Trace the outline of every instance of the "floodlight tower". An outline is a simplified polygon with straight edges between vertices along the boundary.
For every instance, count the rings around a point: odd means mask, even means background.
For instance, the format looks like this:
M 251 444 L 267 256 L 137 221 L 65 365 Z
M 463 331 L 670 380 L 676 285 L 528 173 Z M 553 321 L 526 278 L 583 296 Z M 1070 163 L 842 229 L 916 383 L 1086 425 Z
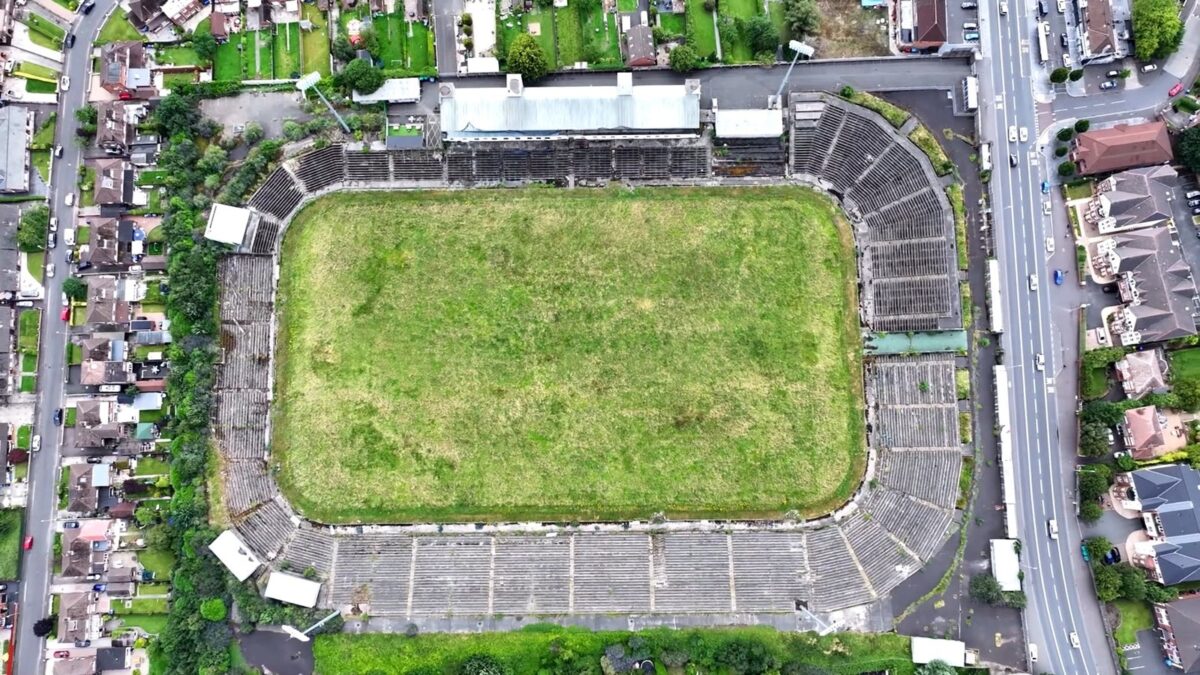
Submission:
M 319 97 L 325 104 L 338 122 L 346 134 L 352 134 L 351 130 L 343 119 L 319 89 L 315 86 L 321 78 L 320 72 L 315 71 L 300 78 L 296 83 L 296 88 L 302 92 L 306 92 L 310 89 L 316 92 Z
M 290 625 L 283 625 L 282 630 L 289 636 L 302 642 L 306 642 L 310 641 L 309 634 L 336 616 L 341 612 L 336 610 L 302 632 Z
M 790 40 L 788 47 L 795 52 L 789 67 L 784 76 L 775 95 L 775 100 L 779 101 L 784 87 L 786 84 L 799 57 L 803 55 L 807 58 L 811 58 L 815 51 L 814 48 L 798 40 Z

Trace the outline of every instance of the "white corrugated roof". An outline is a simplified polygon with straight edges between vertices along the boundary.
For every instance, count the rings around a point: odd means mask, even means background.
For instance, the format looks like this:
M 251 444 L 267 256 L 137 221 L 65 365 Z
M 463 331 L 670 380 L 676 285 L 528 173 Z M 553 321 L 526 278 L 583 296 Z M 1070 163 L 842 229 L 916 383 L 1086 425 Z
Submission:
M 270 576 L 264 593 L 265 597 L 309 608 L 315 606 L 321 586 L 318 582 L 308 580 L 301 577 L 280 572 L 272 572 Z
M 1008 539 L 990 539 L 992 573 L 1003 591 L 1021 591 L 1021 585 L 1019 563 L 1019 556 L 1015 548 L 1016 540 Z
M 936 660 L 944 662 L 949 665 L 958 668 L 965 667 L 966 650 L 964 642 L 960 641 L 919 637 L 913 637 L 911 643 L 912 661 L 917 664 L 926 664 Z
M 500 72 L 498 59 L 494 57 L 470 57 L 466 59 L 466 71 L 470 74 L 477 74 L 496 73 Z
M 393 102 L 397 103 L 414 102 L 420 100 L 420 80 L 416 78 L 396 78 L 386 80 L 380 88 L 369 94 L 361 94 L 356 91 L 352 92 L 352 100 L 356 103 L 366 104 L 381 102 Z
M 780 137 L 783 132 L 782 110 L 732 110 L 718 109 L 716 116 L 716 138 L 759 138 Z
M 240 539 L 233 530 L 225 530 L 209 546 L 210 550 L 239 581 L 243 581 L 256 571 L 261 564 L 257 557 Z
M 236 246 L 241 245 L 252 213 L 247 209 L 220 204 L 213 204 L 205 231 L 205 238 L 211 240 Z
M 441 127 L 450 139 L 513 135 L 539 135 L 576 131 L 606 131 L 647 132 L 699 129 L 699 88 L 689 92 L 687 85 L 640 85 L 622 89 L 616 86 L 563 86 L 525 87 L 520 95 L 511 95 L 505 87 L 456 88 L 452 95 L 441 99 Z

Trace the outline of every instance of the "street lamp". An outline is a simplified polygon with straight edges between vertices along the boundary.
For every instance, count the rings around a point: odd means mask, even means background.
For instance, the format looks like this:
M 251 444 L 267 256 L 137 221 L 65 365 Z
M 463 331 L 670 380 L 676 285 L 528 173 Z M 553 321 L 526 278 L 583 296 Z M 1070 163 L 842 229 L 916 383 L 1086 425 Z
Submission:
M 787 82 L 798 59 L 802 54 L 809 58 L 813 55 L 815 50 L 810 46 L 798 40 L 790 40 L 788 46 L 794 52 L 794 56 L 784 77 L 780 84 L 775 96 L 778 101 L 784 87 Z
M 339 113 L 335 110 L 331 104 L 316 85 L 320 81 L 321 77 L 319 72 L 315 71 L 300 78 L 296 83 L 296 88 L 304 94 L 310 89 L 316 92 L 318 96 L 325 104 L 329 110 L 338 122 L 346 134 L 351 134 L 351 131 Z

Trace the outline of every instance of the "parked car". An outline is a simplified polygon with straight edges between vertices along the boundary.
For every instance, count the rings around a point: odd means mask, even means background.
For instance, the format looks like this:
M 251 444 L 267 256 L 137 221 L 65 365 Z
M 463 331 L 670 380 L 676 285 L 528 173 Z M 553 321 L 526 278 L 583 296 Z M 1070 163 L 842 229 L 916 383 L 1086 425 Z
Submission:
M 1200 206 L 1200 199 L 1192 199 L 1187 201 L 1187 206 L 1192 207 Z
M 1116 70 L 1110 70 L 1106 72 L 1105 77 L 1110 78 L 1115 78 L 1120 76 L 1120 71 Z
M 1155 64 L 1154 63 L 1143 65 L 1140 69 L 1141 73 L 1146 73 L 1156 71 L 1159 67 Z
M 79 521 L 67 521 L 63 523 L 64 529 L 75 529 L 79 528 Z
M 1099 88 L 1101 90 L 1111 90 L 1117 88 L 1118 84 L 1115 80 L 1107 80 L 1100 83 Z
M 1028 141 L 1028 129 L 1025 127 L 1020 127 L 1019 134 L 1020 142 L 1024 143 Z
M 65 41 L 65 45 L 68 49 L 73 47 L 76 39 L 74 33 L 69 33 L 66 37 Z
M 60 90 L 65 92 L 69 90 L 70 84 L 70 80 L 69 76 L 63 75 L 60 79 Z
M 63 154 L 63 149 L 62 145 L 56 145 L 54 150 L 54 154 L 56 158 L 61 158 Z
M 74 192 L 68 192 L 65 197 L 64 200 L 65 205 L 69 207 L 73 206 L 75 202 L 75 197 Z
M 48 234 L 48 248 L 54 248 L 57 243 L 57 234 L 51 230 Z
M 1192 211 L 1193 215 L 1200 215 L 1200 208 L 1193 208 Z
M 1055 250 L 1055 243 L 1053 237 L 1045 237 L 1045 249 L 1047 253 L 1052 254 Z
M 79 640 L 75 641 L 74 646 L 77 648 L 85 648 L 91 646 L 91 639 L 87 640 Z
M 63 408 L 56 408 L 53 417 L 53 421 L 55 425 L 61 425 L 63 421 Z
M 1085 544 L 1081 543 L 1080 547 L 1083 559 L 1086 562 L 1090 562 L 1090 554 Z
M 980 34 L 977 32 L 965 32 L 964 35 L 964 40 L 967 42 L 978 42 L 980 38 Z
M 1045 17 L 1048 13 L 1047 5 L 1045 0 L 1038 0 L 1037 11 L 1039 17 Z
M 1069 39 L 1068 34 L 1064 32 L 1060 34 L 1060 42 L 1063 48 L 1065 49 L 1069 48 Z
M 49 228 L 51 232 L 57 232 L 59 223 L 57 217 L 51 217 L 49 220 Z
M 99 464 L 103 462 L 103 458 L 95 456 L 89 456 L 86 461 L 89 464 Z
M 93 573 L 86 575 L 85 579 L 88 580 L 98 580 L 100 579 L 102 575 L 98 573 Z
M 1188 191 L 1184 196 L 1189 199 L 1200 198 L 1200 190 L 1194 190 L 1192 191 Z
M 46 278 L 53 278 L 55 275 L 56 267 L 54 263 L 50 263 L 46 265 Z
M 102 583 L 98 583 L 93 585 L 92 590 L 95 592 L 104 592 L 106 589 L 106 584 Z
M 23 543 L 23 549 L 27 551 L 32 549 L 33 544 L 34 540 L 33 536 L 26 536 Z
M 1058 12 L 1061 14 L 1066 12 L 1066 0 L 1057 0 L 1056 6 Z
M 65 307 L 61 310 L 60 317 L 62 321 L 68 322 L 70 321 L 71 311 L 70 307 Z
M 1113 547 L 1108 554 L 1112 559 L 1114 563 L 1121 562 L 1122 558 L 1120 551 L 1117 547 Z
M 86 0 L 80 7 L 80 12 L 84 14 L 89 14 L 94 9 L 95 5 L 95 0 Z
M 1040 186 L 1042 194 L 1049 194 L 1051 188 L 1050 183 L 1046 180 L 1042 180 Z
M 961 3 L 960 7 L 965 10 L 977 9 L 978 7 L 977 2 L 971 1 Z
M 1002 0 L 999 4 L 999 15 L 1006 15 L 1008 12 L 1008 5 L 1007 0 Z
M 65 659 L 70 657 L 70 651 L 61 650 L 53 652 L 53 657 L 56 658 Z
M 1168 95 L 1170 97 L 1175 97 L 1183 91 L 1183 86 L 1182 82 L 1178 82 L 1169 90 Z
M 1055 285 L 1062 285 L 1065 279 L 1065 271 L 1060 269 L 1056 269 L 1054 273 L 1054 281 Z
M 31 440 L 31 450 L 34 452 L 38 452 L 40 449 L 40 435 L 34 434 Z

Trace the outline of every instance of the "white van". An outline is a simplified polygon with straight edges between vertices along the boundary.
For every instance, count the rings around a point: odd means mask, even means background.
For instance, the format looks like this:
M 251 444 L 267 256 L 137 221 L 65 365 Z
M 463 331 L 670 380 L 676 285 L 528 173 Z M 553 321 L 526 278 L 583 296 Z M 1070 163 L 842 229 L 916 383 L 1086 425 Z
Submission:
M 1058 536 L 1058 529 L 1057 524 L 1055 519 L 1048 519 L 1048 529 L 1049 537 L 1053 540 L 1057 540 Z
M 1029 643 L 1028 647 L 1029 659 L 1030 663 L 1037 663 L 1038 659 L 1038 649 L 1036 643 Z
M 75 228 L 65 228 L 63 231 L 63 239 L 66 245 L 71 246 L 75 245 Z

